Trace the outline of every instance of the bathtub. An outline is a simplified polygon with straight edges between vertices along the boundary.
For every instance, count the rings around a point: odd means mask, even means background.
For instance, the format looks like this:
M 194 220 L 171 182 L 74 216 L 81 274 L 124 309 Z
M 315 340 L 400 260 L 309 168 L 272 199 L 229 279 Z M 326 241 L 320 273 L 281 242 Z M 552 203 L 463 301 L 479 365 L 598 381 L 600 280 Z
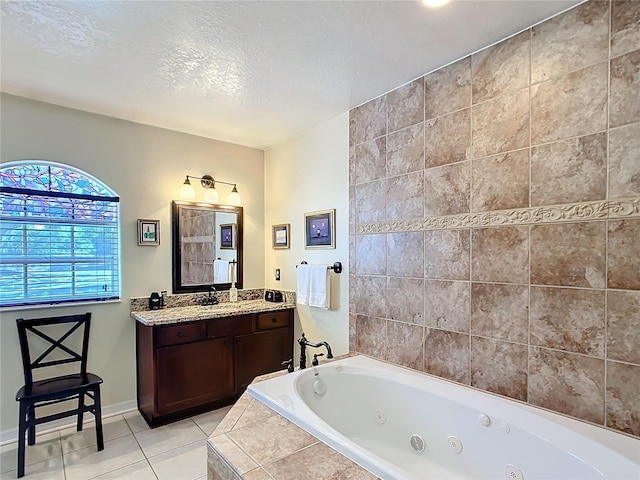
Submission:
M 383 479 L 469 479 L 546 480 L 640 479 L 640 440 L 527 405 L 382 362 L 365 356 L 354 356 L 252 384 L 247 388 L 251 395 L 372 473 Z

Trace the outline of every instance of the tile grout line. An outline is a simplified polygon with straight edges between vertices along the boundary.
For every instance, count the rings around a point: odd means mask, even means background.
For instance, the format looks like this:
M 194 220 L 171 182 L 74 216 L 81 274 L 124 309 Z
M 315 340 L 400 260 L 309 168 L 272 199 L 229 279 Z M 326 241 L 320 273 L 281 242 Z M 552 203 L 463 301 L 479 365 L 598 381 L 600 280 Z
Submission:
M 268 474 L 270 478 L 274 478 L 266 467 L 272 465 L 277 462 L 289 457 L 297 454 L 315 446 L 319 444 L 326 444 L 314 436 L 315 442 L 298 449 L 284 457 L 273 460 L 268 463 L 263 464 L 256 462 L 258 466 L 257 468 L 261 468 L 263 470 Z M 344 455 L 334 450 L 335 453 L 344 457 L 345 458 L 349 458 Z
M 607 134 L 610 129 L 616 130 L 640 123 L 635 121 L 627 124 L 611 128 L 606 128 L 560 138 L 552 141 L 538 143 L 534 144 L 531 140 L 529 146 L 520 147 L 486 155 L 458 160 L 428 167 L 425 166 L 424 170 L 429 170 L 462 163 L 473 160 L 480 160 L 522 151 L 531 149 L 575 140 L 604 133 Z M 405 173 L 390 175 L 384 178 L 395 178 L 405 176 L 409 174 L 418 172 L 422 169 L 416 169 Z M 375 179 L 363 182 L 354 182 L 353 186 L 361 186 L 376 182 L 382 179 Z M 386 136 L 376 137 L 379 139 Z M 469 212 L 472 213 L 482 213 L 480 212 Z M 544 205 L 534 205 L 537 206 L 546 206 Z M 420 124 L 415 124 L 415 126 Z
M 104 472 L 98 474 L 88 478 L 88 480 L 98 477 L 98 476 L 108 474 L 121 469 L 126 468 L 130 466 L 143 461 L 142 459 L 130 462 L 125 465 L 121 465 L 114 469 Z M 93 445 L 81 449 L 70 452 L 65 455 L 71 455 L 86 450 L 92 449 L 97 446 Z M 132 438 L 138 443 L 138 447 L 143 456 L 145 461 L 148 461 L 141 447 L 137 441 L 135 434 L 131 433 Z M 105 451 L 108 442 L 112 442 L 120 439 L 125 438 L 130 435 L 127 435 L 106 441 L 105 442 Z M 66 472 L 67 468 L 66 463 L 64 466 L 65 475 L 65 479 L 67 476 Z M 155 472 L 152 468 L 150 464 L 149 466 L 154 474 L 155 476 Z
M 150 459 L 155 458 L 180 449 L 200 442 L 200 441 L 204 441 L 206 447 L 206 443 L 209 437 L 206 432 L 204 432 L 193 418 L 194 417 L 188 417 L 196 426 L 203 434 L 205 438 L 198 440 L 191 441 L 184 444 L 156 454 L 150 456 L 145 453 L 138 441 L 137 437 L 135 437 L 135 432 L 133 435 L 144 457 L 144 459 L 147 463 L 158 480 L 158 475 L 153 467 L 150 462 Z
M 422 310 L 422 342 L 423 356 L 421 368 L 422 373 L 427 371 L 427 349 L 426 345 L 427 329 L 426 323 L 427 301 L 427 284 L 425 280 L 426 260 L 427 262 L 426 249 L 426 233 L 422 232 L 423 251 L 422 272 L 422 280 L 423 284 L 422 291 L 423 295 Z M 423 156 L 422 171 L 423 187 L 421 203 L 422 203 L 422 213 L 424 218 L 426 211 L 426 191 L 427 187 L 426 183 L 427 161 L 426 143 L 427 129 L 427 74 L 423 78 L 423 114 L 424 122 L 422 140 L 422 150 Z
M 65 480 L 69 480 L 67 476 L 67 468 L 65 462 L 64 454 L 62 451 L 62 443 L 61 445 L 61 454 L 62 458 L 63 474 Z
M 195 425 L 205 436 L 206 437 L 205 440 L 209 438 L 210 435 L 205 432 L 200 426 L 193 418 L 194 417 L 189 417 L 189 418 Z M 215 431 L 215 428 L 214 429 Z
M 144 453 L 144 452 L 141 447 L 142 452 L 145 457 L 145 459 L 149 460 L 166 454 L 172 452 L 174 452 L 185 447 L 193 445 L 202 441 L 206 442 L 208 439 L 208 437 L 203 439 L 198 440 L 190 441 L 182 445 L 177 446 L 150 456 Z M 133 462 L 136 463 L 138 462 Z
M 228 432 L 227 432 L 223 435 L 230 441 L 243 453 L 259 467 L 257 468 L 262 468 L 263 464 L 256 458 L 252 455 L 239 443 L 234 440 L 228 433 L 232 432 L 232 430 Z M 273 461 L 276 461 L 280 459 L 277 459 Z
M 528 298 L 527 321 L 527 371 L 526 390 L 525 394 L 527 403 L 530 403 L 531 367 L 531 357 L 532 353 L 531 338 L 531 270 L 532 230 L 532 225 L 527 226 L 528 244 Z M 529 30 L 529 54 L 528 56 L 529 66 L 529 142 L 528 157 L 529 207 L 532 207 L 532 162 L 533 138 L 532 134 L 533 128 L 532 102 L 533 88 L 532 84 L 533 74 L 533 26 Z
M 134 439 L 144 458 L 151 471 L 156 478 L 156 480 L 159 480 L 158 476 L 149 461 L 149 459 L 144 451 L 137 438 L 136 433 L 141 433 L 139 432 L 133 432 L 133 430 L 125 418 L 125 422 L 131 431 Z M 146 430 L 140 430 L 142 431 L 140 432 L 144 431 Z
M 471 213 L 473 202 L 473 168 L 477 160 L 474 145 L 474 136 L 473 125 L 474 115 L 473 92 L 473 82 L 474 78 L 473 71 L 473 67 L 474 55 L 470 55 L 469 64 L 470 83 L 469 92 L 469 148 L 471 159 L 471 172 L 469 202 L 469 210 Z M 471 322 L 473 296 L 472 292 L 473 266 L 473 231 L 469 228 L 469 279 L 468 292 L 469 296 L 468 317 L 468 322 L 467 326 L 468 332 L 467 344 L 468 350 L 468 359 L 467 363 L 468 373 L 468 385 L 472 385 L 472 320 Z
M 603 368 L 603 418 L 602 425 L 608 427 L 607 414 L 607 405 L 608 343 L 608 267 L 609 269 L 608 260 L 609 254 L 608 250 L 609 238 L 609 215 L 607 215 L 607 219 L 605 223 L 605 237 L 604 254 L 605 258 L 604 285 L 605 290 L 604 297 L 604 320 L 603 359 L 604 363 Z M 613 1 L 609 0 L 608 49 L 607 74 L 607 94 L 606 99 L 607 103 L 606 142 L 606 174 L 605 195 L 608 200 L 610 196 L 609 186 L 610 178 L 610 129 L 611 91 L 611 79 L 612 27 Z

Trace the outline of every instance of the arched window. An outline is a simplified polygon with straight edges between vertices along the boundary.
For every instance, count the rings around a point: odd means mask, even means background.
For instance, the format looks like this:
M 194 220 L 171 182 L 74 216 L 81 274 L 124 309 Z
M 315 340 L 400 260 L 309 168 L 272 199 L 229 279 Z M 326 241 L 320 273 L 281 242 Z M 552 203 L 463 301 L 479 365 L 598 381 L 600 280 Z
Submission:
M 6 162 L 0 169 L 0 307 L 61 304 L 73 302 L 114 300 L 120 298 L 119 199 L 113 190 L 88 174 L 70 166 L 39 160 Z

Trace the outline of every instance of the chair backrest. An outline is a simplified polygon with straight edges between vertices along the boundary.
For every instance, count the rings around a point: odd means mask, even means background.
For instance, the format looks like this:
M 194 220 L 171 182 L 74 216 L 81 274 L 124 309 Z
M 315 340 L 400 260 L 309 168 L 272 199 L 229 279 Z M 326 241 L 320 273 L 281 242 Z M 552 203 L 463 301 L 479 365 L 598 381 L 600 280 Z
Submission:
M 33 380 L 33 370 L 35 369 L 70 363 L 79 362 L 81 375 L 86 373 L 91 312 L 82 314 L 32 319 L 16 319 L 20 343 L 25 380 L 25 384 L 31 384 Z M 42 353 L 38 355 L 36 359 L 32 360 L 32 353 L 29 340 L 37 336 L 48 344 Z M 70 345 L 70 336 L 79 329 L 83 329 L 82 333 L 81 351 L 77 352 Z M 42 327 L 61 325 L 68 327 L 57 340 L 51 337 L 51 332 L 46 333 Z M 68 358 L 50 359 L 61 350 Z M 34 335 L 28 335 L 28 331 Z M 60 332 L 56 331 L 56 335 Z

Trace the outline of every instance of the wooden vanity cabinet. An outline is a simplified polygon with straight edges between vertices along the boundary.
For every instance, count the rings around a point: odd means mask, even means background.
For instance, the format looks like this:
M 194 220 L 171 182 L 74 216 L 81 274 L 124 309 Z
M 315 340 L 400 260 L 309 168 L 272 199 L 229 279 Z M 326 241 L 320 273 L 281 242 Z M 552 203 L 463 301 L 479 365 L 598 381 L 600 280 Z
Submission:
M 281 362 L 293 357 L 293 309 L 236 316 L 158 326 L 148 326 L 136 321 L 137 379 L 138 408 L 148 423 L 152 427 L 233 403 L 244 391 L 255 376 L 282 369 Z
M 290 323 L 290 311 L 279 311 L 259 314 L 257 318 L 257 332 L 245 335 L 235 336 L 235 354 L 234 358 L 236 377 L 236 385 L 240 395 L 256 376 L 283 369 L 282 362 L 292 358 L 293 351 L 287 348 L 293 345 L 293 332 L 288 327 Z M 291 352 L 288 356 L 282 357 L 282 352 Z
M 158 379 L 157 384 L 157 412 L 162 415 L 175 413 L 204 404 L 214 402 L 219 399 L 233 396 L 235 391 L 233 377 L 229 374 L 233 360 L 233 351 L 230 337 L 224 337 L 187 344 L 161 348 L 156 349 L 156 362 Z

